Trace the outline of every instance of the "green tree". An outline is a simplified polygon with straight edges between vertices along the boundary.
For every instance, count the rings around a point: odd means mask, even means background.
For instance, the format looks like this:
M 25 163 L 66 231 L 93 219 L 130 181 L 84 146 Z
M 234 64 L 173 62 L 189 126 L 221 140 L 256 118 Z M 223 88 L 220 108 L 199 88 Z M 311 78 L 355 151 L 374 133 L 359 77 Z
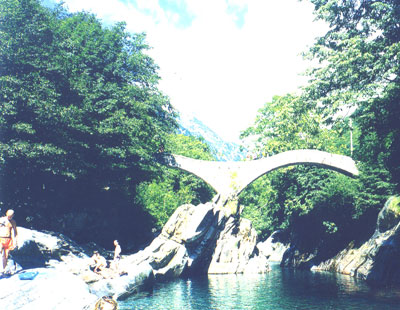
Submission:
M 265 239 L 274 231 L 281 228 L 284 228 L 283 209 L 280 205 L 276 203 L 276 197 L 277 193 L 274 189 L 271 183 L 272 178 L 271 175 L 275 173 L 273 172 L 267 176 L 264 176 L 255 181 L 246 188 L 244 192 L 242 192 L 239 198 L 239 204 L 245 206 L 242 212 L 242 216 L 252 221 L 252 225 L 256 229 L 258 234 L 261 239 Z
M 363 218 L 360 220 L 355 207 L 355 202 L 359 188 L 358 181 L 335 172 L 325 171 L 320 171 L 314 174 L 314 178 L 309 177 L 310 175 L 304 174 L 303 178 L 313 186 L 312 191 L 309 186 L 302 187 L 307 191 L 305 195 L 306 203 L 301 203 L 310 206 L 298 212 L 296 209 L 292 210 L 296 213 L 292 216 L 289 230 L 297 247 L 303 251 L 310 253 L 316 253 L 318 258 L 324 260 L 331 257 L 336 254 L 353 240 L 363 240 L 373 232 L 375 225 L 367 225 Z
M 399 118 L 399 75 L 400 3 L 396 1 L 372 1 L 310 0 L 314 4 L 317 17 L 329 23 L 330 30 L 316 42 L 305 56 L 318 61 L 318 65 L 308 70 L 309 82 L 298 97 L 288 96 L 276 97 L 261 110 L 255 125 L 243 133 L 243 137 L 253 137 L 259 144 L 258 148 L 269 154 L 297 148 L 315 148 L 341 154 L 352 155 L 349 145 L 350 119 L 354 122 L 355 158 L 359 161 L 360 177 L 356 180 L 338 178 L 336 174 L 308 171 L 301 167 L 278 171 L 268 176 L 270 180 L 265 182 L 271 201 L 249 200 L 245 193 L 242 199 L 247 200 L 255 206 L 271 206 L 269 213 L 274 212 L 275 219 L 281 219 L 274 223 L 269 215 L 270 229 L 286 227 L 299 234 L 307 230 L 311 236 L 324 232 L 326 240 L 343 240 L 344 232 L 354 227 L 365 233 L 376 218 L 377 213 L 395 186 L 399 187 L 399 131 L 396 123 Z M 341 218 L 337 206 L 343 206 L 347 217 Z M 333 214 L 328 218 L 325 214 Z
M 337 153 L 350 154 L 349 126 L 342 128 L 324 126 L 324 120 L 316 107 L 308 106 L 302 97 L 289 94 L 284 96 L 277 96 L 273 97 L 272 101 L 265 104 L 258 112 L 254 125 L 241 133 L 241 139 L 249 138 L 256 146 L 256 152 L 260 153 L 264 156 L 269 156 L 290 150 L 303 149 L 317 149 Z
M 166 145 L 166 150 L 173 154 L 185 156 L 193 159 L 206 160 L 211 161 L 216 160 L 216 155 L 215 153 L 202 137 L 188 136 L 181 134 L 173 134 L 175 135 L 170 135 Z
M 131 205 L 136 185 L 149 177 L 157 169 L 153 161 L 153 156 L 176 128 L 175 113 L 167 97 L 158 90 L 158 67 L 146 52 L 149 48 L 143 34 L 131 34 L 126 31 L 124 23 L 118 23 L 110 27 L 104 27 L 94 15 L 87 13 L 69 13 L 61 6 L 51 9 L 41 6 L 39 0 L 5 0 L 0 2 L 0 168 L 2 203 L 8 206 L 21 207 L 20 215 L 25 214 L 37 220 L 43 212 L 36 212 L 42 207 L 47 216 L 56 208 L 80 210 L 84 208 L 104 209 L 109 202 L 105 197 L 119 197 L 113 204 L 124 206 Z
M 162 228 L 174 211 L 181 205 L 189 203 L 196 205 L 200 203 L 204 203 L 209 201 L 216 192 L 202 180 L 186 172 L 163 167 L 165 168 L 161 168 L 162 174 L 150 181 L 141 183 L 137 189 L 137 202 L 145 208 L 153 218 L 155 225 L 158 229 Z M 186 156 L 194 159 L 211 160 L 216 160 L 210 148 L 204 141 L 204 139 L 196 137 L 179 135 L 171 135 L 165 147 L 168 152 L 178 155 Z
M 326 126 L 322 115 L 316 107 L 307 104 L 302 97 L 288 94 L 284 96 L 275 96 L 272 101 L 267 103 L 259 111 L 254 125 L 242 132 L 241 137 L 255 141 L 257 153 L 261 153 L 265 156 L 277 154 L 288 150 L 305 149 L 316 149 L 336 153 L 350 155 L 350 130 L 349 126 L 344 127 Z M 240 197 L 240 203 L 246 206 L 243 215 L 252 220 L 259 233 L 263 236 L 267 236 L 276 229 L 288 229 L 296 217 L 300 217 L 310 212 L 313 208 L 311 197 L 324 187 L 324 182 L 335 176 L 330 171 L 305 166 L 297 166 L 274 171 L 254 182 Z
M 310 58 L 318 60 L 320 64 L 309 71 L 310 83 L 305 89 L 304 95 L 308 103 L 318 105 L 327 119 L 328 123 L 341 122 L 345 113 L 352 113 L 356 124 L 359 128 L 362 139 L 361 147 L 356 155 L 358 159 L 373 165 L 378 169 L 387 169 L 391 175 L 391 181 L 399 188 L 400 180 L 399 131 L 394 119 L 398 119 L 399 113 L 398 97 L 400 64 L 400 4 L 397 0 L 374 1 L 365 0 L 357 1 L 322 0 L 311 0 L 315 7 L 316 16 L 329 24 L 330 28 L 328 32 L 317 41 L 307 54 Z

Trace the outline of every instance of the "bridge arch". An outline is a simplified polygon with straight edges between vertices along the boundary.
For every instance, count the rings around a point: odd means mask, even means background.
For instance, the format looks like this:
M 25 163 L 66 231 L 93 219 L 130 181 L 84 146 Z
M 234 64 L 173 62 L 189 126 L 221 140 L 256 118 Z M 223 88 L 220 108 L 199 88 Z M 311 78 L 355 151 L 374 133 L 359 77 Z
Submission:
M 186 171 L 199 177 L 216 190 L 217 193 L 226 198 L 236 196 L 242 192 L 247 186 L 263 175 L 279 168 L 295 165 L 304 164 L 315 165 L 334 170 L 349 176 L 357 176 L 359 172 L 353 159 L 347 156 L 335 154 L 317 150 L 293 150 L 257 160 L 234 162 L 233 161 L 223 162 L 199 160 L 193 159 L 179 155 L 167 154 L 158 157 L 158 161 L 168 166 Z

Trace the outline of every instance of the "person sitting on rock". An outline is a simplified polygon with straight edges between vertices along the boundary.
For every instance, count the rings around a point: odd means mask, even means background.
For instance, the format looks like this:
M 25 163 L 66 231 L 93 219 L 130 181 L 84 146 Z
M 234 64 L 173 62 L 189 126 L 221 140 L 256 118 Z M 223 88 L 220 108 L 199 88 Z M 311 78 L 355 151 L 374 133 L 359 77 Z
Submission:
M 107 266 L 107 262 L 105 258 L 104 257 L 100 255 L 98 251 L 94 251 L 94 253 L 92 257 L 93 262 L 92 267 L 93 265 L 93 270 L 95 273 L 99 273 L 104 270 Z

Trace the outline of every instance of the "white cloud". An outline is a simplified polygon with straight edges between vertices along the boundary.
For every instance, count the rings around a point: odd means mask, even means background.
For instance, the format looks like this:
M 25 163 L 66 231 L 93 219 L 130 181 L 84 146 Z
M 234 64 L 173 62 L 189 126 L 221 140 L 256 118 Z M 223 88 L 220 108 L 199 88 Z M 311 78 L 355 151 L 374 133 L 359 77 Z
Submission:
M 180 111 L 191 112 L 226 139 L 233 140 L 237 139 L 240 131 L 251 125 L 258 109 L 274 95 L 281 95 L 296 90 L 303 80 L 298 76 L 307 67 L 299 55 L 311 43 L 316 34 L 321 34 L 321 24 L 313 24 L 312 5 L 304 1 L 290 0 L 204 0 L 186 0 L 187 13 L 195 17 L 187 28 L 177 26 L 179 18 L 177 12 L 165 11 L 159 7 L 157 0 L 136 0 L 135 6 L 128 1 L 122 2 L 115 0 L 100 1 L 88 0 L 64 0 L 72 11 L 83 9 L 95 13 L 99 18 L 109 21 L 126 21 L 128 30 L 134 32 L 146 32 L 148 42 L 153 48 L 150 53 L 160 67 L 161 82 L 160 87 L 171 99 L 171 103 Z M 236 8 L 235 14 L 228 10 L 228 4 Z M 239 28 L 237 23 L 240 17 L 244 18 Z

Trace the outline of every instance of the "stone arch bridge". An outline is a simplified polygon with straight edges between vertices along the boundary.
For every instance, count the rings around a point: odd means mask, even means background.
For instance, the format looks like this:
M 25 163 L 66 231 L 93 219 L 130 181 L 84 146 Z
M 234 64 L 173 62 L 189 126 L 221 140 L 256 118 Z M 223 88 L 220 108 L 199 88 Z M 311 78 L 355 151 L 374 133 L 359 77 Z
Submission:
M 293 150 L 257 160 L 233 162 L 233 161 L 225 162 L 198 160 L 178 155 L 162 153 L 157 155 L 157 161 L 168 166 L 184 170 L 201 178 L 207 183 L 219 194 L 226 199 L 231 199 L 236 197 L 251 183 L 263 175 L 278 168 L 301 164 L 307 164 L 314 165 L 334 170 L 349 176 L 357 176 L 359 172 L 353 159 L 347 156 L 341 155 L 315 150 Z

